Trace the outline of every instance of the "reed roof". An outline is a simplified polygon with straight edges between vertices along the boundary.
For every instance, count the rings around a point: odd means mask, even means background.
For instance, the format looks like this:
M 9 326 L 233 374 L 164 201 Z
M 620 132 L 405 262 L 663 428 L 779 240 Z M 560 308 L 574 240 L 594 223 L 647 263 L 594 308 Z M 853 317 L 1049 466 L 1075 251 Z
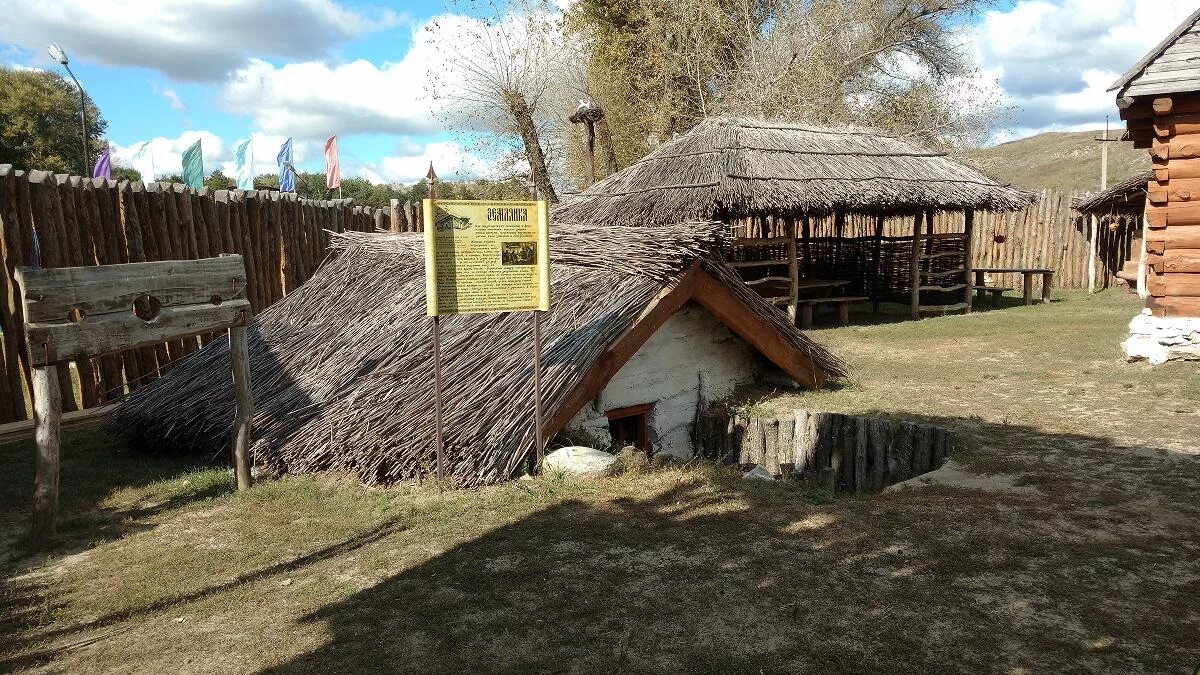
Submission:
M 1086 215 L 1127 214 L 1139 214 L 1144 211 L 1147 185 L 1154 177 L 1153 171 L 1146 171 L 1130 177 L 1117 183 L 1105 190 L 1077 199 L 1073 205 L 1076 211 Z
M 1023 208 L 1036 200 L 1033 193 L 1000 183 L 969 166 L 905 140 L 884 135 L 876 130 L 852 127 L 828 128 L 773 123 L 747 118 L 709 118 L 688 133 L 663 144 L 638 161 L 563 202 L 554 212 L 560 220 L 611 224 L 660 225 L 690 220 L 725 219 L 754 215 L 823 214 L 835 212 L 904 213 L 927 209 L 1008 211 Z
M 335 237 L 337 252 L 308 282 L 257 317 L 248 335 L 254 406 L 254 461 L 288 473 L 331 470 L 350 472 L 371 484 L 428 476 L 435 468 L 431 323 L 426 314 L 422 235 L 347 233 Z M 720 223 L 644 228 L 561 225 L 552 230 L 552 310 L 543 315 L 543 397 L 547 420 L 569 420 L 593 394 L 582 390 L 598 371 L 625 363 L 608 351 L 631 334 L 653 334 L 641 327 L 660 300 L 700 274 L 741 312 L 749 312 L 759 329 L 747 342 L 770 334 L 777 349 L 768 358 L 807 364 L 819 380 L 845 374 L 845 364 L 793 327 L 784 315 L 745 286 L 721 258 L 728 240 Z M 441 323 L 448 474 L 461 486 L 483 485 L 511 478 L 533 447 L 533 368 L 530 313 L 448 315 Z M 136 392 L 116 411 L 109 424 L 138 446 L 227 454 L 234 406 L 226 341 L 218 340 L 206 346 L 151 385 Z

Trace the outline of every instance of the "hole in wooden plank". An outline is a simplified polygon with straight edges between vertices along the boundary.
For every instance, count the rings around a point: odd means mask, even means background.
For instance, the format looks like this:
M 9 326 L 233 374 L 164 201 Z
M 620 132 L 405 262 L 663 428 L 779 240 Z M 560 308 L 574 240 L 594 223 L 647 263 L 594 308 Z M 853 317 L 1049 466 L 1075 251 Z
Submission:
M 210 296 L 210 300 L 211 304 L 215 305 L 219 305 L 223 302 L 223 298 L 218 294 L 214 294 Z
M 156 297 L 148 295 L 141 295 L 134 300 L 133 307 L 133 311 L 136 316 L 144 321 L 149 322 L 154 320 L 158 315 L 161 309 L 161 303 Z
M 85 318 L 86 314 L 81 308 L 76 307 L 69 310 L 67 317 L 68 321 L 74 323 L 79 323 Z
M 1006 235 L 1002 234 L 997 234 L 992 238 L 996 244 L 1001 244 L 1006 243 L 1007 239 Z

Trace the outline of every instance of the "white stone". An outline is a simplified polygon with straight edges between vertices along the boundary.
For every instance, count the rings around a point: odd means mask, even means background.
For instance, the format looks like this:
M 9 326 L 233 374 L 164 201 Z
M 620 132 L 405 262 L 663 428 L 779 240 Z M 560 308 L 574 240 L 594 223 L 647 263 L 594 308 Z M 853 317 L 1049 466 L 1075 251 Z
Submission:
M 581 446 L 570 446 L 558 449 L 546 455 L 543 461 L 543 470 L 580 475 L 594 475 L 604 473 L 618 460 L 615 455 L 593 448 Z
M 1121 344 L 1129 360 L 1145 359 L 1155 366 L 1175 358 L 1190 359 L 1200 359 L 1200 318 L 1182 317 L 1154 317 L 1148 309 L 1132 319 L 1129 325 L 1129 338 Z
M 741 478 L 748 480 L 766 480 L 773 481 L 774 477 L 763 465 L 759 464 L 749 471 L 744 474 Z
M 580 411 L 568 426 L 585 432 L 599 443 L 611 443 L 606 411 L 654 402 L 654 407 L 648 418 L 650 442 L 655 453 L 662 453 L 683 459 L 692 458 L 691 430 L 703 381 L 703 396 L 708 401 L 718 400 L 730 394 L 740 384 L 756 380 L 767 368 L 767 362 L 749 345 L 698 304 L 689 303 L 665 322 L 613 377 L 593 403 Z

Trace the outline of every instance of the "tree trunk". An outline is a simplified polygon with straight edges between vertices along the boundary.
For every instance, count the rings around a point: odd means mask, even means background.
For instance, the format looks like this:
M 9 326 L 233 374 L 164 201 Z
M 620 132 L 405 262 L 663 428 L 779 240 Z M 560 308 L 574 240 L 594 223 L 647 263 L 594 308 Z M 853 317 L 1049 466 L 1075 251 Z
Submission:
M 596 124 L 596 130 L 599 142 L 604 153 L 605 167 L 605 175 L 609 176 L 614 174 L 619 171 L 617 158 L 610 129 L 606 118 L 601 118 Z
M 518 92 L 510 92 L 505 95 L 506 102 L 523 142 L 527 159 L 530 164 L 534 184 L 536 185 L 539 197 L 552 205 L 558 202 L 557 196 L 549 180 L 545 158 L 531 110 L 524 96 Z

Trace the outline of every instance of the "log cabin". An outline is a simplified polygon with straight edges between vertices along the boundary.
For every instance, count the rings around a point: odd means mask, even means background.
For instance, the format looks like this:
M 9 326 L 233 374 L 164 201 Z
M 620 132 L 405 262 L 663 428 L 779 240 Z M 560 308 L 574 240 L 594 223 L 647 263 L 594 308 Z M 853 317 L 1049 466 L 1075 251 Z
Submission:
M 1178 26 L 1112 85 L 1121 117 L 1135 146 L 1149 150 L 1152 160 L 1152 175 L 1148 177 L 1145 204 L 1146 297 L 1144 313 L 1133 320 L 1125 347 L 1128 357 L 1160 362 L 1175 357 L 1200 357 L 1200 8 Z

